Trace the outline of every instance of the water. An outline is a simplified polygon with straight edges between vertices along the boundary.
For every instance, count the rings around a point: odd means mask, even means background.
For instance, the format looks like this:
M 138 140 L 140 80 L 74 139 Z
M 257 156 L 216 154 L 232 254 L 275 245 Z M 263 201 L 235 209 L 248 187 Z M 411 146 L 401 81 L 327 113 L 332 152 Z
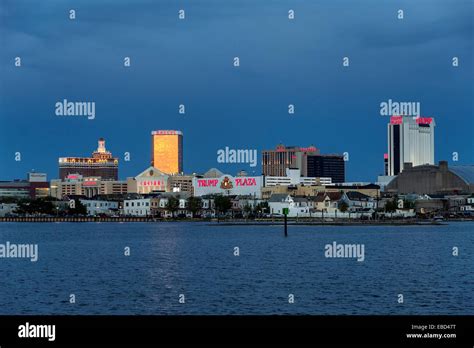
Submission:
M 453 223 L 443 226 L 355 226 L 349 227 L 327 226 L 289 226 L 289 238 L 283 238 L 283 226 L 209 226 L 205 223 L 4 223 L 0 223 L 0 243 L 39 243 L 39 258 L 36 263 L 26 259 L 0 259 L 0 314 L 470 314 L 474 314 L 474 223 Z M 354 259 L 333 259 L 324 257 L 324 246 L 333 242 L 365 244 L 365 260 L 359 263 Z M 295 304 L 288 303 L 288 294 L 295 294 Z M 452 256 L 453 246 L 459 247 L 459 257 Z M 404 294 L 404 304 L 397 303 L 398 294 Z M 69 304 L 70 294 L 75 294 L 76 304 Z M 185 304 L 178 303 L 180 293 L 185 295 Z M 129 257 L 123 255 L 126 246 L 132 251 Z M 240 256 L 234 256 L 234 247 L 240 247 Z

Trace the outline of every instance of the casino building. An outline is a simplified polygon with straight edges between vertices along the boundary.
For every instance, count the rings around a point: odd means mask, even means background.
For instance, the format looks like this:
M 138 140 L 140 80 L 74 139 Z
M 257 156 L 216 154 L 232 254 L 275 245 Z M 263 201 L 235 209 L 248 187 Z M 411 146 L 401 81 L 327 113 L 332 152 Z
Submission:
M 302 177 L 324 178 L 330 178 L 332 183 L 340 183 L 345 181 L 345 164 L 344 157 L 340 155 L 324 155 L 320 154 L 320 150 L 313 146 L 306 147 L 290 146 L 285 146 L 281 144 L 274 150 L 266 150 L 262 151 L 262 169 L 263 175 L 270 177 L 285 177 L 287 174 L 287 169 L 296 169 L 300 171 Z
M 343 155 L 338 155 L 311 155 L 307 156 L 307 175 L 310 177 L 325 178 L 329 178 L 332 183 L 341 183 L 345 182 L 345 163 Z
M 151 162 L 151 166 L 156 168 L 162 172 L 169 175 L 173 174 L 182 173 L 183 169 L 183 134 L 181 131 L 173 130 L 158 130 L 151 133 L 152 139 Z
M 64 180 L 58 179 L 51 180 L 50 187 L 50 195 L 58 199 L 63 199 L 63 197 L 72 195 L 77 196 L 84 196 L 90 198 L 100 195 L 118 195 L 127 193 L 128 186 L 126 181 L 108 180 L 104 180 L 100 177 L 84 177 L 83 175 L 77 174 L 69 174 Z
M 30 198 L 32 199 L 49 196 L 49 182 L 47 181 L 47 177 L 45 173 L 29 172 L 26 180 L 0 181 L 0 197 L 25 198 Z
M 302 176 L 308 176 L 307 169 L 307 157 L 310 155 L 315 155 L 319 154 L 319 150 L 313 146 L 306 147 L 290 146 L 286 146 L 280 143 L 275 150 L 262 150 L 262 171 L 264 176 L 286 176 L 286 168 L 300 169 Z
M 98 146 L 97 151 L 93 152 L 92 157 L 63 157 L 59 158 L 59 178 L 62 180 L 66 179 L 70 174 L 80 175 L 84 177 L 99 177 L 103 180 L 118 180 L 118 158 L 114 158 L 111 153 L 106 150 L 105 145 L 105 140 L 101 137 L 98 141 Z
M 394 116 L 392 116 L 387 127 L 388 133 L 388 175 L 393 176 L 397 175 L 403 171 L 405 163 L 411 163 L 412 167 L 423 165 L 434 165 L 434 129 L 436 125 L 434 118 L 430 117 Z
M 149 194 L 155 192 L 165 192 L 169 191 L 168 180 L 169 176 L 161 171 L 155 167 L 151 166 L 136 176 L 132 178 L 127 178 L 128 193 Z
M 201 177 L 194 177 L 193 180 L 194 196 L 202 196 L 218 194 L 233 196 L 250 196 L 256 198 L 256 199 L 261 197 L 261 190 L 263 186 L 263 176 L 240 176 L 235 177 L 231 175 L 224 174 L 218 170 L 213 168 Z

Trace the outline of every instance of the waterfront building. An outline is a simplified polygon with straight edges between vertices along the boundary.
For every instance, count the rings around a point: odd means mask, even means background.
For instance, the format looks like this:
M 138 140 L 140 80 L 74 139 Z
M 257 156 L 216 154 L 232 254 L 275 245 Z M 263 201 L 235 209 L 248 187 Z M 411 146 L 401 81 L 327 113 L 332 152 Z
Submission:
M 343 193 L 338 191 L 339 192 L 320 192 L 316 195 L 310 198 L 314 203 L 314 210 L 317 211 L 327 213 L 335 213 L 338 209 L 339 203 L 343 197 Z
M 463 193 L 467 194 L 474 193 L 474 165 L 458 165 L 448 167 L 447 161 L 440 161 L 438 165 L 426 165 L 414 166 L 410 163 L 405 163 L 404 170 L 386 186 L 386 192 L 397 194 L 406 194 L 410 193 L 425 194 L 446 194 L 453 193 L 458 194 Z
M 262 151 L 262 171 L 264 176 L 279 176 L 281 177 L 286 175 L 286 169 L 291 168 L 300 169 L 302 175 L 305 176 L 313 176 L 308 174 L 307 169 L 307 157 L 310 155 L 315 155 L 319 154 L 319 150 L 313 146 L 306 147 L 290 146 L 286 146 L 280 143 L 275 150 L 266 150 Z
M 0 197 L 25 198 L 35 199 L 36 198 L 46 197 L 49 196 L 49 183 L 46 174 L 42 173 L 31 172 L 27 174 L 27 178 L 26 180 L 0 181 Z
M 332 183 L 332 179 L 327 177 L 305 177 L 301 176 L 301 170 L 297 168 L 286 168 L 286 176 L 265 176 L 265 187 L 277 186 L 278 185 L 287 186 L 294 185 L 292 186 L 300 185 L 304 185 L 308 186 L 315 185 L 328 185 Z
M 193 184 L 194 196 L 203 196 L 217 194 L 227 195 L 250 196 L 257 198 L 261 198 L 261 190 L 263 186 L 263 176 L 256 176 L 236 177 L 227 174 L 223 174 L 215 169 L 211 169 L 202 177 L 193 177 Z M 215 176 L 219 174 L 221 176 Z
M 104 180 L 99 177 L 84 177 L 82 174 L 74 173 L 69 175 L 63 180 L 59 179 L 51 180 L 50 189 L 50 195 L 58 199 L 63 199 L 63 196 L 84 196 L 90 198 L 99 195 L 113 195 L 126 194 L 128 190 L 128 186 L 126 181 L 110 180 Z
M 310 211 L 311 207 L 310 202 L 307 198 L 298 196 L 292 196 L 288 194 L 273 194 L 268 201 L 270 214 L 275 215 L 283 215 L 283 209 L 288 209 L 288 217 L 305 216 L 310 216 Z
M 272 194 L 289 194 L 299 196 L 303 196 L 312 197 L 316 196 L 320 193 L 329 192 L 343 192 L 354 191 L 362 193 L 371 197 L 376 198 L 380 196 L 380 186 L 373 184 L 368 184 L 360 185 L 356 184 L 352 185 L 332 184 L 334 185 L 316 186 L 306 186 L 302 185 L 290 186 L 271 186 L 262 188 L 262 199 L 269 199 Z
M 155 192 L 164 192 L 169 191 L 169 186 L 168 182 L 169 176 L 157 168 L 152 166 L 151 166 L 136 176 L 132 178 L 127 179 L 128 188 L 128 192 L 130 193 L 147 194 Z
M 198 176 L 194 174 L 188 175 L 180 174 L 176 174 L 168 177 L 168 191 L 180 192 L 184 192 L 188 193 L 192 195 L 193 193 L 193 179 Z
M 107 216 L 118 215 L 119 209 L 119 202 L 114 201 L 102 200 L 80 199 L 80 202 L 86 207 L 88 216 L 107 215 Z
M 183 169 L 183 134 L 181 131 L 173 130 L 158 130 L 152 132 L 152 143 L 151 166 L 157 168 L 162 172 L 169 175 L 172 174 L 182 173 Z
M 373 209 L 377 208 L 376 205 L 376 201 L 371 197 L 362 193 L 355 191 L 347 191 L 342 194 L 341 200 L 347 204 L 349 211 L 358 211 L 366 209 Z
M 16 203 L 0 203 L 0 217 L 3 217 L 14 214 L 18 206 Z
M 59 178 L 64 179 L 71 174 L 78 174 L 84 177 L 100 177 L 104 180 L 118 180 L 118 158 L 113 157 L 111 153 L 105 149 L 105 140 L 101 137 L 98 141 L 98 149 L 92 153 L 92 157 L 62 157 L 58 159 L 59 167 Z
M 157 216 L 158 214 L 159 203 L 159 199 L 155 197 L 148 197 L 146 198 L 128 199 L 124 200 L 123 205 L 123 209 L 122 214 L 126 216 L 138 216 L 142 217 L 153 216 Z
M 388 175 L 391 176 L 397 175 L 404 170 L 405 163 L 412 163 L 412 166 L 416 166 L 428 164 L 433 166 L 434 162 L 434 129 L 436 125 L 434 118 L 430 117 L 391 116 L 390 122 L 387 126 L 388 134 Z

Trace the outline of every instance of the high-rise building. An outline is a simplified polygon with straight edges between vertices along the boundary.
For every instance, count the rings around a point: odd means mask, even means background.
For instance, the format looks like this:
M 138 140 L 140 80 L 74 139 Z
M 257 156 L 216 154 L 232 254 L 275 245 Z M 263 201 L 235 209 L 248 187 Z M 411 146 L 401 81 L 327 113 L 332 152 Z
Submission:
M 158 130 L 152 132 L 152 150 L 151 165 L 166 174 L 175 174 L 183 172 L 183 135 L 181 131 L 171 130 Z
M 392 116 L 387 127 L 388 131 L 388 175 L 392 176 L 397 175 L 404 170 L 404 163 L 410 163 L 414 166 L 429 164 L 434 164 L 434 131 L 435 123 L 434 118 L 430 117 L 394 116 Z
M 309 176 L 307 172 L 307 157 L 310 155 L 314 155 L 319 154 L 319 150 L 313 146 L 305 147 L 289 146 L 287 147 L 281 144 L 276 147 L 276 150 L 266 150 L 262 151 L 262 167 L 263 175 L 268 176 L 286 176 L 286 169 L 288 168 L 301 170 L 301 176 Z
M 307 158 L 307 176 L 310 177 L 327 178 L 331 178 L 332 183 L 341 183 L 345 182 L 345 165 L 344 156 L 340 155 L 308 155 Z
M 105 140 L 101 137 L 98 141 L 98 146 L 97 151 L 93 152 L 92 157 L 63 157 L 59 158 L 59 176 L 63 181 L 70 174 L 78 174 L 87 177 L 99 177 L 105 180 L 118 180 L 118 158 L 114 158 L 111 153 L 106 150 L 105 145 Z

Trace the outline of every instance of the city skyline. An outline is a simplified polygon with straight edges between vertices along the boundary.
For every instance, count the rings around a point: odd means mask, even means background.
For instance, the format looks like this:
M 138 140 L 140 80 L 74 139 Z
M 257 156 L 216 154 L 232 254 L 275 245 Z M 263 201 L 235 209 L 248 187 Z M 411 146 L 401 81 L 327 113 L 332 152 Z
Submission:
M 7 1 L 2 3 L 0 14 L 3 24 L 0 34 L 4 40 L 4 48 L 0 54 L 2 73 L 0 115 L 3 126 L 0 130 L 0 176 L 2 180 L 21 178 L 32 168 L 54 178 L 58 159 L 66 148 L 70 154 L 89 154 L 91 142 L 104 135 L 120 162 L 120 177 L 133 176 L 150 161 L 149 145 L 140 140 L 148 138 L 151 129 L 181 129 L 186 136 L 184 143 L 184 172 L 203 172 L 214 166 L 232 174 L 241 169 L 256 170 L 240 164 L 219 164 L 216 160 L 216 150 L 226 148 L 272 149 L 276 144 L 315 144 L 324 153 L 349 153 L 346 175 L 347 181 L 373 181 L 384 172 L 383 156 L 387 151 L 386 126 L 390 117 L 381 115 L 380 105 L 388 100 L 419 103 L 422 117 L 436 117 L 435 162 L 445 159 L 452 165 L 474 163 L 473 139 L 472 66 L 470 1 L 459 1 L 455 7 L 440 1 L 430 2 L 431 6 L 405 1 L 393 5 L 375 4 L 364 12 L 369 21 L 360 21 L 358 4 L 347 3 L 343 12 L 340 6 L 327 3 L 290 4 L 277 2 L 269 9 L 265 5 L 239 1 L 230 14 L 216 2 L 209 2 L 207 7 L 200 7 L 192 2 L 182 3 L 188 14 L 185 21 L 179 22 L 175 5 L 137 2 L 132 5 L 119 1 L 112 8 L 99 4 L 76 3 L 77 17 L 72 23 L 68 18 L 68 5 L 55 3 L 36 10 L 19 0 L 13 6 Z M 95 102 L 92 117 L 58 116 L 56 104 L 66 100 L 72 101 Z M 113 17 L 122 11 L 141 17 L 141 26 L 136 26 L 133 17 Z M 287 15 L 289 6 L 295 9 L 296 19 L 288 22 Z M 398 5 L 405 9 L 405 19 L 399 20 L 396 15 Z M 15 57 L 22 57 L 22 67 L 15 67 Z M 130 57 L 130 67 L 124 68 L 123 57 Z M 234 57 L 240 57 L 240 67 L 233 66 Z M 130 162 L 123 161 L 125 151 L 131 154 Z M 350 66 L 343 66 L 343 57 L 350 58 Z M 136 40 L 141 37 L 155 37 L 153 33 L 160 39 Z M 453 57 L 459 58 L 459 66 L 452 66 Z M 289 104 L 294 105 L 294 114 L 287 113 Z M 93 28 L 94 43 L 87 41 Z M 458 162 L 453 162 L 453 152 L 458 153 Z M 21 161 L 15 161 L 16 152 L 21 153 Z M 185 105 L 185 114 L 180 114 L 180 105 Z

